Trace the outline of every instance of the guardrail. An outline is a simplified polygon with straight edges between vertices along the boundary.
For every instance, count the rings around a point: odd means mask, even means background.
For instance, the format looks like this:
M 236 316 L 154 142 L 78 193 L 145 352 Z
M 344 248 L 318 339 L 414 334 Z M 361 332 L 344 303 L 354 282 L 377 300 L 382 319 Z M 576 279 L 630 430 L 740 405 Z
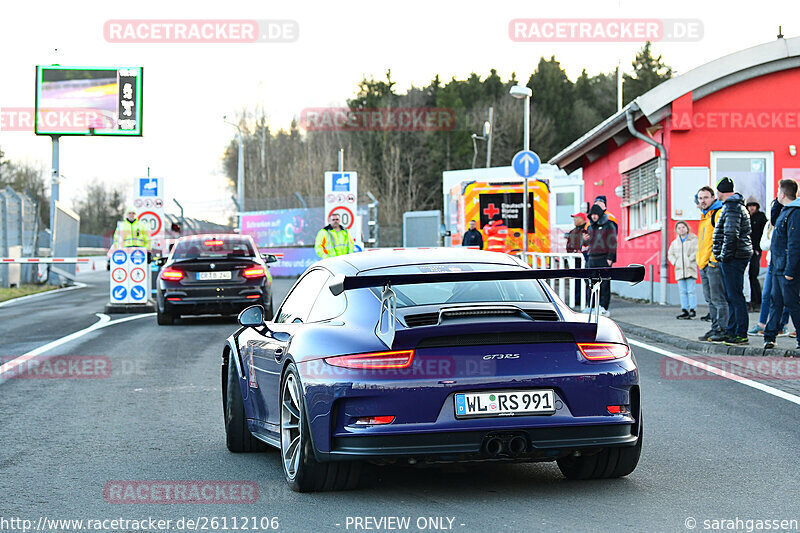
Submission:
M 588 306 L 587 296 L 588 292 L 588 281 L 571 279 L 551 279 L 546 281 L 565 303 L 574 309 L 579 311 Z M 528 252 L 529 262 L 534 269 L 551 269 L 580 268 L 585 266 L 585 257 L 579 253 L 546 253 Z

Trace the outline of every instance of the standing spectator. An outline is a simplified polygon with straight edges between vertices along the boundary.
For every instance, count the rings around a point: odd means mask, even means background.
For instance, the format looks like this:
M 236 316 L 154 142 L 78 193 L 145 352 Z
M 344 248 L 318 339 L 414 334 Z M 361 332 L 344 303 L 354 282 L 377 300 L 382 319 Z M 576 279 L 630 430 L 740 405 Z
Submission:
M 703 186 L 697 193 L 698 206 L 702 212 L 702 217 L 699 225 L 698 238 L 697 264 L 700 271 L 701 280 L 704 297 L 708 305 L 711 322 L 711 329 L 700 337 L 700 340 L 707 341 L 710 337 L 724 333 L 727 328 L 729 316 L 729 311 L 725 293 L 721 269 L 712 251 L 713 233 L 723 203 L 714 198 L 714 190 L 707 186 Z
M 486 250 L 505 253 L 507 250 L 508 227 L 504 223 L 500 214 L 495 214 L 492 219 L 483 229 L 486 236 Z
M 463 235 L 461 246 L 478 246 L 479 249 L 483 249 L 483 236 L 476 228 L 477 223 L 474 219 L 469 221 L 469 228 L 467 232 Z
M 668 259 L 675 269 L 675 275 L 678 285 L 682 309 L 682 313 L 675 318 L 679 319 L 693 319 L 696 315 L 697 300 L 695 288 L 697 277 L 697 258 L 698 238 L 691 232 L 687 223 L 683 221 L 678 221 L 675 226 L 677 236 L 668 249 Z
M 750 343 L 747 336 L 748 322 L 748 309 L 744 294 L 744 273 L 753 253 L 749 215 L 742 196 L 734 191 L 734 182 L 728 177 L 724 177 L 717 183 L 717 190 L 723 206 L 713 232 L 713 252 L 719 261 L 723 274 L 723 281 L 729 308 L 728 332 L 708 338 L 713 342 L 721 342 L 732 345 L 744 345 Z
M 751 238 L 753 249 L 753 255 L 749 263 L 748 274 L 751 290 L 750 310 L 756 311 L 760 309 L 761 305 L 761 287 L 758 278 L 760 271 L 762 252 L 760 245 L 761 238 L 765 227 L 767 223 L 767 218 L 764 212 L 760 211 L 760 205 L 752 195 L 748 200 L 746 206 L 750 214 L 751 230 Z
M 761 306 L 759 320 L 748 332 L 748 335 L 763 335 L 770 315 L 772 311 L 771 296 L 772 277 L 770 273 L 771 257 L 771 239 L 775 223 L 783 207 L 776 198 L 773 202 L 771 210 L 770 220 L 762 236 L 759 246 L 762 250 L 767 252 L 767 267 L 765 279 L 761 297 Z M 790 317 L 789 316 L 788 308 L 785 308 L 780 323 L 780 332 L 777 336 L 783 336 L 788 333 L 786 328 Z
M 590 224 L 588 230 L 588 252 L 587 267 L 610 267 L 616 260 L 617 238 L 617 225 L 611 222 L 600 205 L 594 204 L 589 211 Z M 610 281 L 606 280 L 601 283 L 600 294 L 600 313 L 604 316 L 610 316 L 609 308 L 610 302 Z
M 616 217 L 612 214 L 607 211 L 607 197 L 604 195 L 598 195 L 594 201 L 594 205 L 598 205 L 602 208 L 603 212 L 613 224 L 617 227 L 618 232 L 619 225 Z
M 778 202 L 784 206 L 775 223 L 770 248 L 772 262 L 770 268 L 772 279 L 771 295 L 772 309 L 764 333 L 765 349 L 773 348 L 779 325 L 779 321 L 785 306 L 789 310 L 795 330 L 800 324 L 800 202 L 797 198 L 798 185 L 794 180 L 784 179 L 779 182 Z
M 570 231 L 565 234 L 567 240 L 566 249 L 568 253 L 581 253 L 584 245 L 584 236 L 588 234 L 585 226 L 588 221 L 588 216 L 584 213 L 577 213 L 572 215 L 573 222 L 575 227 Z

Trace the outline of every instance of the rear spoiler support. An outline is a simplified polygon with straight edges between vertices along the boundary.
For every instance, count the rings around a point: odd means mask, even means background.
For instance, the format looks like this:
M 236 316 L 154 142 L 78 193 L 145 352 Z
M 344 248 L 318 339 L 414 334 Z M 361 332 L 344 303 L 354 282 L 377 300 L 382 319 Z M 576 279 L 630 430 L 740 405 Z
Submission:
M 392 346 L 396 330 L 396 295 L 391 286 L 433 283 L 546 279 L 555 279 L 574 278 L 591 280 L 591 294 L 589 322 L 597 323 L 599 319 L 599 296 L 602 281 L 626 281 L 636 285 L 644 279 L 645 268 L 641 265 L 631 265 L 627 267 L 588 268 L 574 269 L 522 269 L 491 271 L 467 271 L 413 274 L 392 274 L 357 276 L 336 276 L 328 286 L 332 294 L 338 295 L 345 291 L 363 288 L 382 287 L 381 298 L 381 309 L 375 330 L 376 334 L 390 350 Z M 385 314 L 388 321 L 386 329 L 382 328 Z

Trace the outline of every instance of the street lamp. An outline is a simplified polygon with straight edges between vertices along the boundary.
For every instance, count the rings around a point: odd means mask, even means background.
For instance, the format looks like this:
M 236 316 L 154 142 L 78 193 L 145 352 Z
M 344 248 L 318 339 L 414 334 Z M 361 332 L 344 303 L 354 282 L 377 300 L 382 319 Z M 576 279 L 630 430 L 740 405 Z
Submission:
M 238 145 L 238 158 L 237 181 L 237 187 L 238 207 L 241 213 L 244 211 L 244 165 L 243 142 L 242 134 L 240 126 L 234 123 L 227 121 L 227 116 L 223 114 L 223 121 L 228 124 L 236 128 Z M 239 224 L 241 227 L 241 214 L 239 220 Z
M 529 87 L 519 84 L 511 87 L 510 91 L 510 95 L 517 99 L 524 99 L 524 120 L 523 143 L 525 152 L 530 150 L 530 102 L 532 95 L 532 91 Z M 528 179 L 524 177 L 523 200 L 523 257 L 527 263 L 528 245 Z

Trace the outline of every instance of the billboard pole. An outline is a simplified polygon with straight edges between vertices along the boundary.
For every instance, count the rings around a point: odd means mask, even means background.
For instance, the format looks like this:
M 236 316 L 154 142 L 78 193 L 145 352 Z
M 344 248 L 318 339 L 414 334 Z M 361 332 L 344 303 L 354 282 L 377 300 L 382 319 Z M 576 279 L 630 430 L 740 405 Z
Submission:
M 55 211 L 55 202 L 59 200 L 59 181 L 60 177 L 59 162 L 59 140 L 60 136 L 56 135 L 51 135 L 52 145 L 52 159 L 51 182 L 50 218 L 51 241 L 50 246 L 51 256 L 53 256 L 54 249 L 52 239 L 54 227 Z

